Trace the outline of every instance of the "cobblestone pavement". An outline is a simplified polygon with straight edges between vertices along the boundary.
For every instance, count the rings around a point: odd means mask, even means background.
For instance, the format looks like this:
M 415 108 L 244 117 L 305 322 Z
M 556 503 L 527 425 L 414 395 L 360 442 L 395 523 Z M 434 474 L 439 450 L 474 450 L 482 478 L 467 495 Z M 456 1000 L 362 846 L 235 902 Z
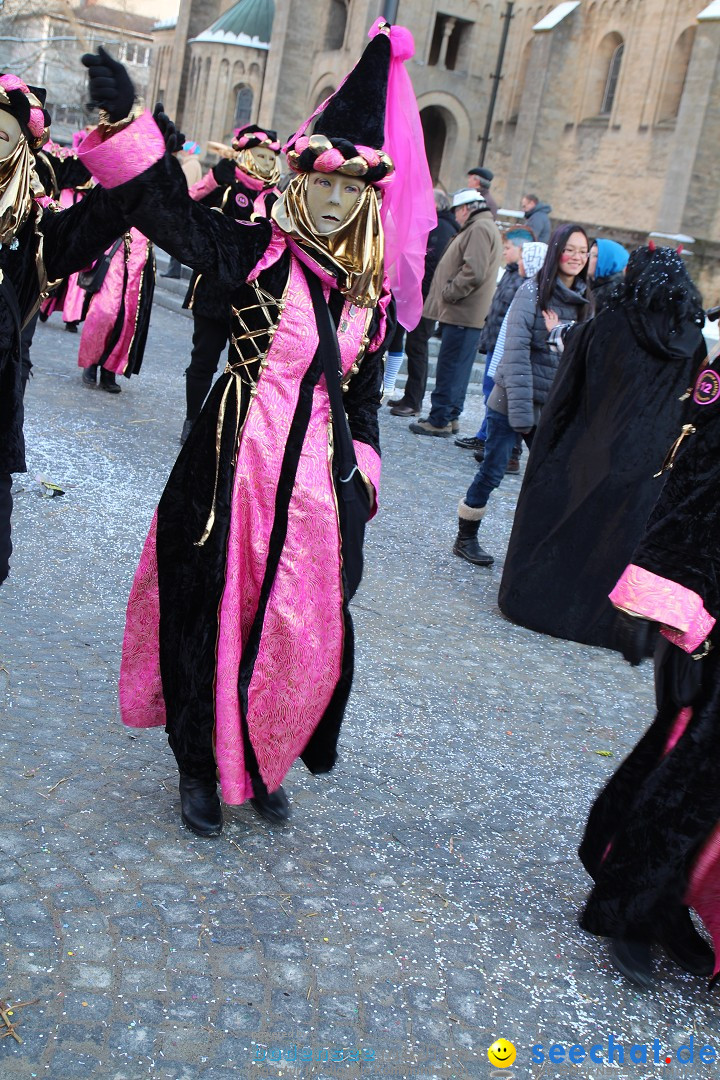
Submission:
M 33 354 L 37 371 L 26 400 L 30 475 L 18 478 L 12 579 L 0 591 L 0 685 L 4 733 L 0 808 L 2 999 L 34 1003 L 14 1012 L 22 1045 L 9 1036 L 0 1042 L 0 1077 L 10 1078 L 206 1080 L 268 1076 L 453 1078 L 501 1075 L 488 1062 L 487 1047 L 501 1035 L 517 1046 L 514 1077 L 685 1077 L 694 1067 L 652 1063 L 688 1043 L 720 1045 L 716 1004 L 703 983 L 658 958 L 658 987 L 640 994 L 610 970 L 605 945 L 577 930 L 576 916 L 588 883 L 574 853 L 591 798 L 652 716 L 651 670 L 632 670 L 613 654 L 535 635 L 503 620 L 495 604 L 502 562 L 485 572 L 452 556 L 455 508 L 472 474 L 472 457 L 448 441 L 411 436 L 404 421 L 385 414 L 382 512 L 369 530 L 366 579 L 354 605 L 359 642 L 357 676 L 335 773 L 315 779 L 297 765 L 287 779 L 295 814 L 287 829 L 269 828 L 246 807 L 229 809 L 221 839 L 195 839 L 179 823 L 176 770 L 161 730 L 129 733 L 118 721 L 116 687 L 125 604 L 146 528 L 178 447 L 191 322 L 156 307 L 143 372 L 115 398 L 82 388 L 74 358 L 78 342 L 53 320 L 38 329 Z M 625 1045 L 625 1065 L 532 1063 L 532 1045 L 607 1045 L 610 1034 Z M 499 556 L 505 551 L 519 479 L 507 478 L 483 527 L 483 543 Z M 33 475 L 45 474 L 67 490 L 64 498 L 40 499 Z M 628 1062 L 630 1044 L 649 1044 L 648 1064 Z M 478 419 L 480 398 L 472 397 L 465 431 Z

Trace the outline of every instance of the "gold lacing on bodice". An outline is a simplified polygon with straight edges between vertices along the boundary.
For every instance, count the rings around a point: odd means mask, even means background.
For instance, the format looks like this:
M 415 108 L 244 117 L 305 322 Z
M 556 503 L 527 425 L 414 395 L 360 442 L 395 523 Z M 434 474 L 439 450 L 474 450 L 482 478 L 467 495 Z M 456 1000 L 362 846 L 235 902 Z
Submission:
M 243 407 L 243 387 L 252 399 L 258 393 L 258 381 L 262 372 L 268 365 L 267 355 L 273 340 L 285 303 L 284 297 L 277 299 L 259 285 L 257 281 L 246 283 L 255 292 L 256 301 L 241 308 L 232 307 L 231 352 L 224 374 L 233 376 L 227 381 L 219 406 L 216 433 L 216 470 L 211 509 L 202 534 L 195 546 L 203 546 L 211 533 L 215 520 L 217 492 L 221 455 L 221 444 L 228 402 L 231 392 L 235 394 L 235 422 L 234 445 L 236 454 L 240 434 L 247 415 L 247 407 Z
M 250 392 L 256 391 L 257 381 L 261 372 L 267 365 L 267 354 L 272 343 L 285 303 L 284 297 L 277 299 L 261 287 L 256 280 L 247 284 L 255 291 L 256 302 L 241 308 L 232 307 L 232 321 L 231 341 L 235 353 L 225 370 L 239 377 L 241 381 L 250 386 Z M 261 325 L 251 325 L 257 322 Z

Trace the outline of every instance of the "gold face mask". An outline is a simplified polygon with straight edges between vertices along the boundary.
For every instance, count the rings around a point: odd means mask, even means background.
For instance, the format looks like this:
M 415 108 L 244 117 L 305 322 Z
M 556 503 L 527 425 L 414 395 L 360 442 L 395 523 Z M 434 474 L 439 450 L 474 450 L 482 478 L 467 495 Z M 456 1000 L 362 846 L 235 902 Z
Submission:
M 281 230 L 294 238 L 296 242 L 337 275 L 339 289 L 351 302 L 360 307 L 373 307 L 378 301 L 382 287 L 384 263 L 384 236 L 380 217 L 378 196 L 374 187 L 367 185 L 345 219 L 332 231 L 319 233 L 308 207 L 306 194 L 309 180 L 317 173 L 296 176 L 272 209 L 271 216 Z
M 256 179 L 262 181 L 268 186 L 275 186 L 280 178 L 280 172 L 279 155 L 273 151 L 269 151 L 266 147 L 259 146 L 251 149 L 244 149 L 236 152 L 234 156 L 239 169 Z M 254 156 L 256 150 L 264 150 L 275 158 L 273 163 L 263 159 L 264 155 L 259 158 Z
M 41 187 L 33 166 L 32 156 L 27 142 L 23 135 L 10 156 L 0 161 L 0 244 L 4 245 L 10 243 L 29 215 L 32 205 L 32 195 Z

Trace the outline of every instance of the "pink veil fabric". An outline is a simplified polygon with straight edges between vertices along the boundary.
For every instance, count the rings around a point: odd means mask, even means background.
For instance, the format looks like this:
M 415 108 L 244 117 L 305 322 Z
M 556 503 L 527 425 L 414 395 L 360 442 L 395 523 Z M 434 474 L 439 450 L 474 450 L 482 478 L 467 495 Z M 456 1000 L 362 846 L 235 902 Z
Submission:
M 414 55 L 414 41 L 409 29 L 393 25 L 390 29 L 391 60 L 389 73 L 385 123 L 385 150 L 394 162 L 395 172 L 392 182 L 383 188 L 381 215 L 385 233 L 385 267 L 396 302 L 399 323 L 408 331 L 416 328 L 422 313 L 423 301 L 421 287 L 423 277 L 428 234 L 437 224 L 432 182 L 427 161 L 423 133 L 414 88 L 403 62 Z M 379 17 L 368 32 L 372 40 L 386 23 Z
M 433 190 L 425 149 L 424 138 L 414 90 L 403 61 L 414 56 L 414 40 L 409 30 L 400 26 L 390 26 L 389 33 L 391 52 L 385 118 L 385 149 L 395 165 L 395 173 L 377 185 L 382 194 L 381 218 L 385 235 L 385 268 L 396 303 L 399 322 L 407 331 L 416 328 L 422 313 L 423 301 L 421 288 L 424 270 L 428 234 L 437 224 Z M 286 152 L 303 136 L 314 119 L 324 110 L 330 99 L 341 90 L 347 76 L 332 95 L 323 101 L 281 149 Z M 381 16 L 371 27 L 368 35 L 371 40 L 388 24 Z

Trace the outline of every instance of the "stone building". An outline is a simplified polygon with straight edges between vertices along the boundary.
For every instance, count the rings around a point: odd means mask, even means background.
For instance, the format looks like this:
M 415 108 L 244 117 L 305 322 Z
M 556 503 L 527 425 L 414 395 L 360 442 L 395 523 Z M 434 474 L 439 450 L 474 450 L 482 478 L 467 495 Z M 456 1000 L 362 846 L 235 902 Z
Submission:
M 399 0 L 397 19 L 413 31 L 417 53 L 408 66 L 416 89 L 433 177 L 450 190 L 462 185 L 467 168 L 479 163 L 493 85 L 498 93 L 483 162 L 495 171 L 494 191 L 501 204 L 517 208 L 522 194 L 533 190 L 552 204 L 555 221 L 578 220 L 594 231 L 632 244 L 643 241 L 651 231 L 695 236 L 693 272 L 709 290 L 720 257 L 720 205 L 713 157 L 720 130 L 720 0 L 565 0 L 559 3 L 495 0 Z M 226 139 L 235 123 L 260 121 L 286 137 L 336 85 L 363 48 L 368 28 L 382 10 L 378 0 L 181 0 L 178 18 L 156 28 L 151 98 L 159 95 L 187 133 L 200 142 Z M 494 79 L 506 12 L 512 8 L 501 79 Z
M 89 118 L 84 107 L 87 97 L 87 72 L 80 62 L 81 55 L 102 45 L 125 63 L 139 92 L 144 95 L 148 92 L 153 40 L 150 32 L 156 20 L 152 16 L 154 0 L 147 0 L 146 14 L 137 13 L 125 0 L 122 7 L 107 6 L 90 1 L 74 7 L 67 3 L 42 0 L 6 0 L 0 11 L 0 70 L 13 72 L 30 84 L 47 87 L 47 107 L 53 118 L 54 137 L 68 137 L 73 130 L 84 125 Z

